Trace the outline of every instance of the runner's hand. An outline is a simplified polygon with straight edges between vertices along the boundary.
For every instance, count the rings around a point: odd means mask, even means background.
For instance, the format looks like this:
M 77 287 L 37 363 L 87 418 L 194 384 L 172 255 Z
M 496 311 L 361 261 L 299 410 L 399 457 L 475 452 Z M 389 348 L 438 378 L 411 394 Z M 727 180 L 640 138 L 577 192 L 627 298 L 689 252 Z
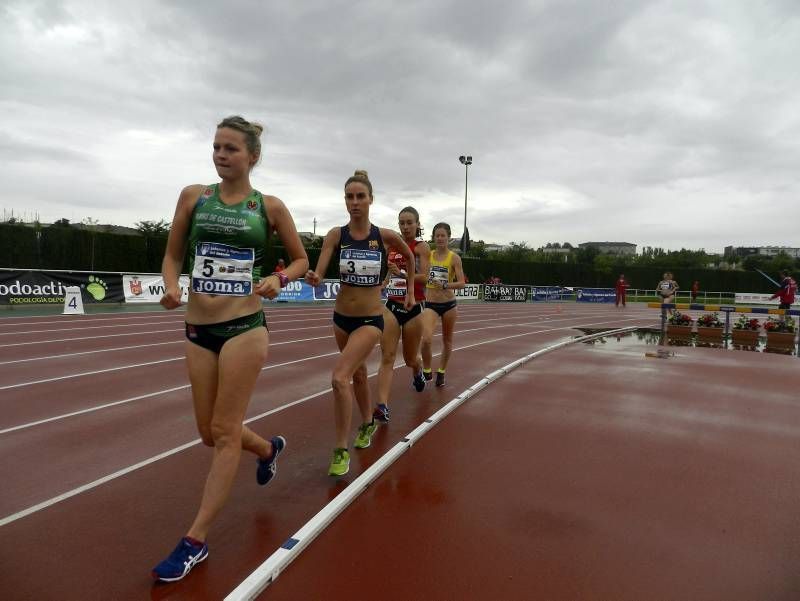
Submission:
M 171 310 L 181 306 L 181 292 L 180 288 L 168 287 L 159 302 L 165 309 Z
M 413 289 L 407 291 L 404 302 L 404 308 L 407 310 L 411 310 L 416 303 Z
M 319 274 L 312 270 L 308 270 L 304 278 L 306 282 L 310 285 L 315 287 L 319 285 L 321 281 Z
M 254 292 L 263 297 L 269 299 L 275 299 L 280 293 L 280 278 L 275 275 L 270 275 L 260 281 L 255 287 Z

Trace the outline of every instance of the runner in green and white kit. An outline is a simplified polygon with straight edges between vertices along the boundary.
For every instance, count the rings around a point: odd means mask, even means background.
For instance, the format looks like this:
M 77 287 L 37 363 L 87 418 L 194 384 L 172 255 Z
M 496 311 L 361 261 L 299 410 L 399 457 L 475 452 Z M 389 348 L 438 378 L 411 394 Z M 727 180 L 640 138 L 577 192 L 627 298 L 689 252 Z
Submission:
M 186 355 L 197 427 L 204 444 L 213 448 L 213 457 L 199 509 L 190 528 L 171 554 L 153 569 L 153 578 L 164 581 L 180 580 L 209 554 L 205 541 L 212 522 L 224 505 L 236 474 L 242 448 L 257 455 L 256 477 L 259 484 L 267 484 L 275 474 L 277 456 L 287 446 L 284 437 L 274 435 L 269 442 L 242 424 L 254 386 L 267 357 L 268 337 L 262 306 L 262 297 L 275 298 L 285 285 L 307 272 L 308 260 L 291 216 L 282 200 L 253 191 L 248 174 L 261 156 L 260 134 L 263 128 L 238 117 L 229 117 L 218 125 L 214 141 L 214 164 L 222 182 L 210 186 L 194 185 L 186 187 L 181 193 L 171 228 L 162 268 L 166 291 L 160 303 L 167 309 L 174 309 L 181 305 L 180 271 L 186 252 L 190 253 L 191 286 L 186 312 Z M 291 259 L 285 271 L 263 277 L 264 250 L 271 228 L 277 232 Z

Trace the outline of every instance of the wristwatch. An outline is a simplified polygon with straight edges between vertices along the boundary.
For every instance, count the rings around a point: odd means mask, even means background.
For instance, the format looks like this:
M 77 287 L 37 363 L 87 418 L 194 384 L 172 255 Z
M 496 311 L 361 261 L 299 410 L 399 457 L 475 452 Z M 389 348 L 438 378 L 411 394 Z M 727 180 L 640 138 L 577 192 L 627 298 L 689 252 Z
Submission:
M 280 288 L 284 288 L 288 285 L 289 281 L 288 277 L 285 273 L 281 272 L 273 272 L 271 275 L 278 277 L 280 284 Z

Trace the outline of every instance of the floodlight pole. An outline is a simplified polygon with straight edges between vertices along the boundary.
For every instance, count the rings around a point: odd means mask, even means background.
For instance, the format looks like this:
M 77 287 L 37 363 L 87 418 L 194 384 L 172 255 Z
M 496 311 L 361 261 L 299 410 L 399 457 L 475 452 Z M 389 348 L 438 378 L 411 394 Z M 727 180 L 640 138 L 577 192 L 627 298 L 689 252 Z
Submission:
M 464 213 L 464 228 L 462 236 L 462 252 L 466 254 L 467 218 L 468 188 L 468 167 L 472 164 L 473 160 L 472 156 L 465 156 L 463 155 L 459 157 L 459 161 L 465 166 L 465 190 Z

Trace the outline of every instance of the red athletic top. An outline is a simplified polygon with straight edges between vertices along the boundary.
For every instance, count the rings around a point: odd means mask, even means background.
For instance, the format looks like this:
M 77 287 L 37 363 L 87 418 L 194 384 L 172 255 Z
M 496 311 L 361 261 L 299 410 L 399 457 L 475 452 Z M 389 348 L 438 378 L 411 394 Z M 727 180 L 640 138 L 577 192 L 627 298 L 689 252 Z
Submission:
M 615 286 L 618 293 L 624 293 L 627 287 L 629 286 L 627 282 L 624 278 L 619 278 L 621 279 L 618 279 Z
M 405 277 L 390 276 L 389 284 L 387 288 L 387 297 L 392 300 L 401 301 L 405 300 L 406 284 Z M 406 272 L 406 261 L 404 256 L 391 248 L 388 254 L 388 262 L 396 265 L 404 272 Z M 425 284 L 415 281 L 414 288 L 415 301 L 418 303 L 425 300 Z M 413 254 L 418 241 L 406 242 Z M 419 259 L 415 254 L 415 273 L 419 273 Z
M 790 277 L 787 277 L 782 280 L 780 290 L 772 298 L 778 297 L 782 303 L 791 304 L 795 303 L 795 295 L 797 288 L 797 284 L 794 279 Z

